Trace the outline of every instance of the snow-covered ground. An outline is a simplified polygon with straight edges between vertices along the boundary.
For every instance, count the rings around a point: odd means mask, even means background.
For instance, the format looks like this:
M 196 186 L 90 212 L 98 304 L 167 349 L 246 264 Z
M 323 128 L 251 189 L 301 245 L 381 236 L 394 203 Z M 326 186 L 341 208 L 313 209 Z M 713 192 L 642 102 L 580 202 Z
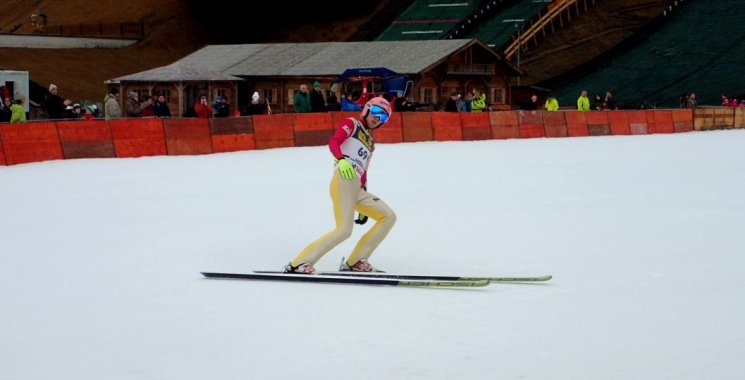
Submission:
M 497 284 L 475 289 L 434 289 L 212 280 L 201 278 L 200 271 L 246 272 L 259 269 L 280 269 L 304 246 L 333 227 L 328 187 L 333 162 L 326 147 L 283 149 L 202 156 L 59 161 L 0 167 L 0 380 L 237 379 L 612 379 L 739 380 L 745 376 L 745 232 L 745 130 L 664 135 L 378 145 L 371 167 L 369 188 L 397 211 L 398 223 L 370 261 L 388 272 L 473 275 L 555 275 L 545 284 Z M 320 269 L 334 269 L 369 224 L 319 262 Z

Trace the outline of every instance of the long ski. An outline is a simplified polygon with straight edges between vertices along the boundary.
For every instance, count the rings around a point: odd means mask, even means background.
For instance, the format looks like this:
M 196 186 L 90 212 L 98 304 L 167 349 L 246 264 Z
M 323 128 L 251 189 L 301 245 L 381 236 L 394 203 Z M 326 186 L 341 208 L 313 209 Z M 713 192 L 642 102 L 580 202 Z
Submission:
M 275 272 L 265 273 L 261 272 L 247 273 L 229 273 L 201 272 L 203 276 L 213 279 L 259 280 L 302 282 L 331 283 L 344 284 L 371 285 L 417 287 L 480 287 L 488 285 L 491 282 L 487 279 L 457 280 L 441 280 L 425 278 L 423 279 L 404 279 L 373 277 L 369 276 L 335 275 L 313 274 L 315 275 L 297 274 L 291 274 L 279 272 Z
M 552 279 L 552 275 L 528 276 L 475 276 L 477 277 L 430 275 L 418 275 L 394 274 L 383 272 L 362 272 L 340 271 L 322 271 L 317 274 L 332 276 L 344 276 L 388 279 L 411 280 L 426 280 L 449 281 L 474 281 L 487 280 L 491 282 L 543 282 Z M 284 273 L 279 271 L 254 271 L 254 273 L 261 274 L 273 274 Z

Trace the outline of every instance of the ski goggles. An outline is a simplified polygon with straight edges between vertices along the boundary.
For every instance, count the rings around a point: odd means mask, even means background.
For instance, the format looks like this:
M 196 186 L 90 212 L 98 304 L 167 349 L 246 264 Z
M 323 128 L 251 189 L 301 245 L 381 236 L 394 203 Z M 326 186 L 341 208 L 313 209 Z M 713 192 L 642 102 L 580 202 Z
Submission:
M 370 114 L 378 118 L 379 118 L 381 124 L 385 123 L 389 119 L 389 115 L 388 114 L 385 110 L 380 107 L 376 105 L 375 105 L 370 108 Z

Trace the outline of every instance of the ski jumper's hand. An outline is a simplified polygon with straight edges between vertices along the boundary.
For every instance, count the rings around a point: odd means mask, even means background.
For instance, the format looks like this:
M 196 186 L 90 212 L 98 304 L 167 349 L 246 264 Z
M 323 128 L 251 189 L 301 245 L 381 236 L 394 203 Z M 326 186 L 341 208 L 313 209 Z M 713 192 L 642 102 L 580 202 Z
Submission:
M 338 160 L 337 165 L 342 178 L 346 180 L 351 180 L 356 178 L 356 171 L 352 165 L 347 160 L 342 158 Z
M 357 218 L 354 222 L 359 225 L 361 225 L 365 224 L 368 220 L 368 216 L 363 214 L 359 213 Z

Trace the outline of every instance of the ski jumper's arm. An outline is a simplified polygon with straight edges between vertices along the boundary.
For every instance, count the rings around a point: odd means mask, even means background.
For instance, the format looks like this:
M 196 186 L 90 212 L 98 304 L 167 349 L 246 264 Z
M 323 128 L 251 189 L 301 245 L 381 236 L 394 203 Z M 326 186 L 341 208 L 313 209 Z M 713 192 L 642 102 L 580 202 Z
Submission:
M 342 146 L 347 139 L 351 138 L 356 126 L 352 119 L 345 119 L 336 130 L 329 142 L 329 149 L 336 160 L 347 158 L 349 158 L 348 152 L 343 152 Z M 361 187 L 366 189 L 366 183 L 367 179 L 366 166 L 364 172 L 360 177 Z

